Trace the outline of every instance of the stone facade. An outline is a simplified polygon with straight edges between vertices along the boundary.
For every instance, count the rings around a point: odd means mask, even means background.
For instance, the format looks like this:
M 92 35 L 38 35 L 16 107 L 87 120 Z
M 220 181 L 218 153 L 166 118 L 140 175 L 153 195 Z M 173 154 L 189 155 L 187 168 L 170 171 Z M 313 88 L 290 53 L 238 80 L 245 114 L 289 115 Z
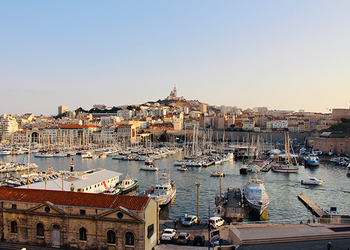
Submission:
M 0 188 L 2 241 L 9 242 L 63 248 L 108 250 L 113 249 L 151 249 L 158 243 L 158 206 L 156 202 L 148 197 L 132 196 L 114 196 L 102 194 L 85 194 L 69 192 L 42 190 L 7 188 Z M 83 204 L 92 204 L 87 206 L 80 206 Z M 45 199 L 52 201 L 41 202 Z M 37 198 L 43 195 L 45 198 Z

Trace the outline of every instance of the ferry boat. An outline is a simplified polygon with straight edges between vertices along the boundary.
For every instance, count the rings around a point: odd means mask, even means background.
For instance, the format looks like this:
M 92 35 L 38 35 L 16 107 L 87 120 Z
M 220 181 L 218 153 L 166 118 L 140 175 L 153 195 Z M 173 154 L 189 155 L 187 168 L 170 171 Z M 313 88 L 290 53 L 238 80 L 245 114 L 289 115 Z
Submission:
M 134 180 L 127 175 L 125 179 L 120 183 L 117 186 L 118 190 L 119 188 L 123 194 L 127 193 L 138 187 L 138 180 Z
M 243 195 L 244 199 L 250 208 L 251 208 L 256 212 L 261 215 L 267 208 L 270 202 L 269 198 L 265 189 L 264 183 L 260 180 L 256 178 L 252 179 L 250 179 L 250 181 L 243 188 Z
M 170 203 L 176 196 L 176 192 L 177 190 L 175 185 L 168 177 L 166 173 L 163 173 L 161 178 L 160 178 L 158 183 L 151 189 L 149 194 L 147 195 L 150 197 L 155 200 L 158 204 L 160 206 L 164 206 Z

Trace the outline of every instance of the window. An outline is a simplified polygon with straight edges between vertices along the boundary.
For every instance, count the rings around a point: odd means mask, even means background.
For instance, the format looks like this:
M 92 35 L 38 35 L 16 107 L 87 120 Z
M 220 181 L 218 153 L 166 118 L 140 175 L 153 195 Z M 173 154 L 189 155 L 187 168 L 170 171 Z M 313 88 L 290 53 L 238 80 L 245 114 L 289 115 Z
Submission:
M 86 215 L 86 211 L 84 210 L 80 210 L 80 215 Z
M 148 226 L 147 233 L 147 238 L 150 239 L 154 233 L 154 224 L 152 224 Z
M 17 204 L 12 204 L 12 209 L 17 209 Z
M 119 212 L 118 211 L 117 216 L 120 220 L 121 219 L 123 218 L 123 213 Z
M 111 230 L 110 229 L 107 233 L 107 243 L 113 244 L 117 243 L 116 242 L 115 232 Z
M 134 237 L 133 233 L 129 232 L 128 231 L 125 235 L 125 245 L 130 246 L 134 246 Z
M 82 228 L 80 228 L 79 231 L 79 240 L 84 241 L 88 240 L 87 239 L 86 229 Z
M 11 224 L 11 233 L 17 233 L 17 222 L 16 221 L 12 221 Z
M 37 236 L 44 236 L 44 229 L 43 224 L 39 223 L 37 225 Z

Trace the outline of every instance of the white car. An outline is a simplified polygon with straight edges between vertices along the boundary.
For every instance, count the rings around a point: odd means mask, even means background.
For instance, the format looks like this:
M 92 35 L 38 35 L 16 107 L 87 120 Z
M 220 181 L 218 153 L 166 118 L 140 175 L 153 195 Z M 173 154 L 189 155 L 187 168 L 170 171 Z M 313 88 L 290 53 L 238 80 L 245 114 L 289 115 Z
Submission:
M 175 238 L 176 232 L 176 230 L 175 229 L 167 228 L 165 229 L 164 229 L 162 234 L 160 240 L 165 241 L 172 241 L 173 238 Z
M 217 228 L 223 225 L 224 223 L 224 219 L 220 217 L 211 217 L 209 220 L 209 225 L 213 228 Z

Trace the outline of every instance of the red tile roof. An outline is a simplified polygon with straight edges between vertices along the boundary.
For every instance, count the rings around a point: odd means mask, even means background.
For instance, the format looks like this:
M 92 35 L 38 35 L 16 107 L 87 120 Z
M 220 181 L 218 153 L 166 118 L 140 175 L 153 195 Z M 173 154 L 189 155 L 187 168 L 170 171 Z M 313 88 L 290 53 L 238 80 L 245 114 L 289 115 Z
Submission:
M 137 196 L 115 195 L 97 194 L 87 193 L 71 192 L 63 191 L 41 190 L 30 189 L 24 188 L 16 188 L 0 187 L 0 200 L 5 201 L 15 201 L 37 203 L 44 203 L 47 201 L 49 201 L 56 205 L 81 206 L 85 207 L 108 208 L 116 208 L 120 206 L 130 210 L 143 210 L 146 206 L 150 198 L 145 196 Z

